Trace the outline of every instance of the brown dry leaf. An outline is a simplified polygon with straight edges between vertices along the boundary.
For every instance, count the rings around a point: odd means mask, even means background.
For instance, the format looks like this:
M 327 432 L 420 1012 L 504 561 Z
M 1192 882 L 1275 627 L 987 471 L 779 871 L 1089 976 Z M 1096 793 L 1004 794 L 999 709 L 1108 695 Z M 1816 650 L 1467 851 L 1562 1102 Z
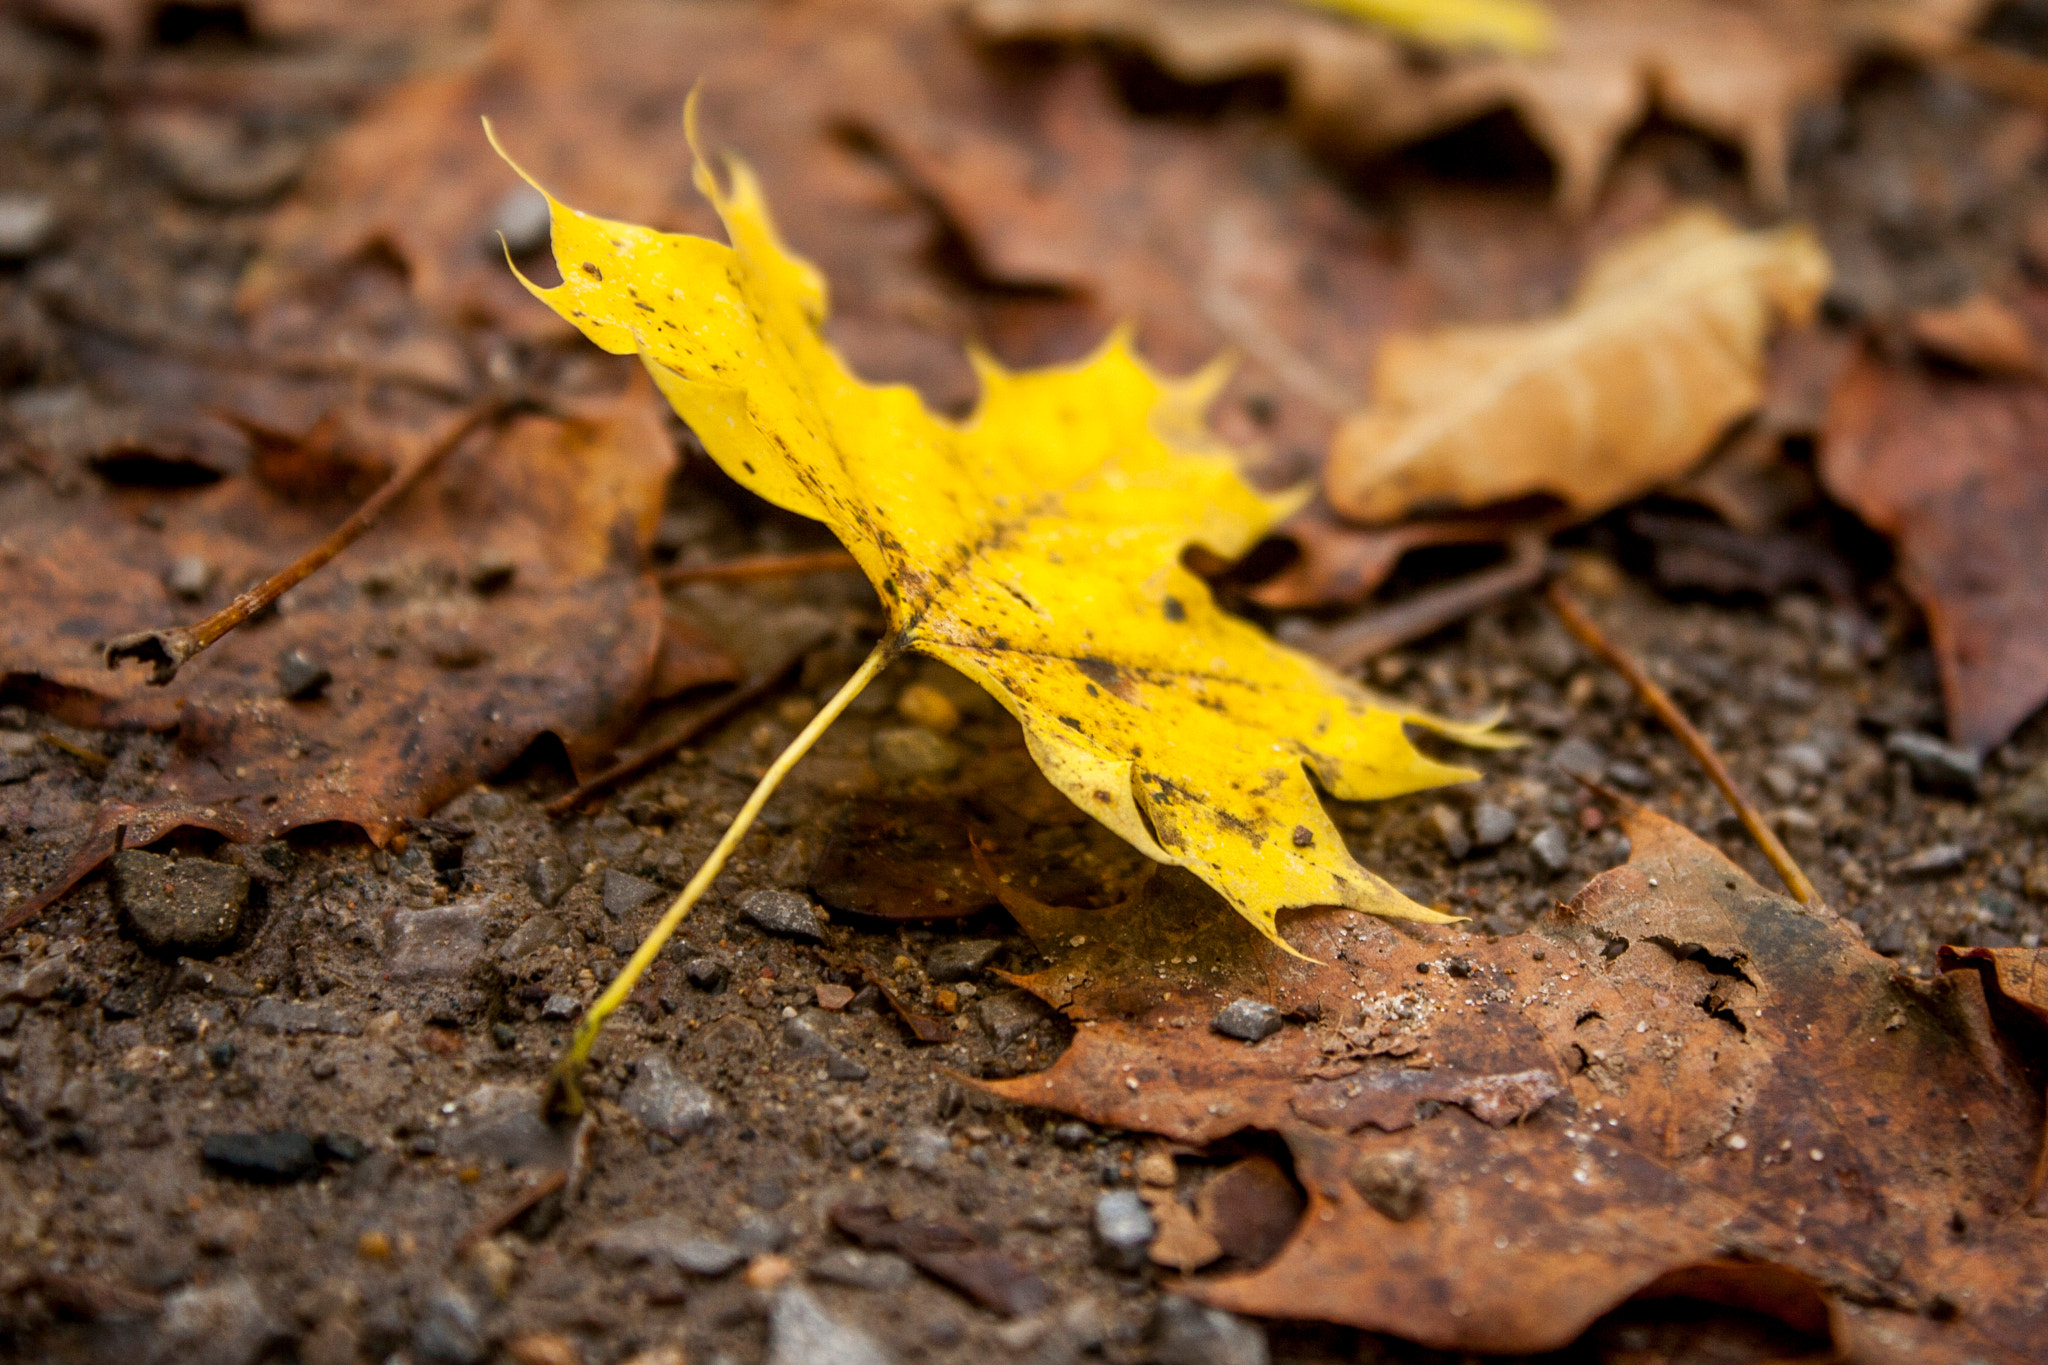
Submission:
M 1142 48 L 1180 80 L 1203 85 L 1269 73 L 1287 76 L 1293 114 L 1307 137 L 1346 154 L 1372 155 L 1440 133 L 1505 107 L 1515 112 L 1557 165 L 1557 200 L 1573 214 L 1591 209 L 1609 164 L 1625 137 L 1655 111 L 1739 147 L 1745 153 L 1753 193 L 1766 206 L 1785 203 L 1791 122 L 1801 104 L 1831 91 L 1857 58 L 1876 45 L 1920 53 L 1939 50 L 1970 29 L 1989 7 L 1985 0 L 1793 0 L 1772 4 L 1724 0 L 1552 0 L 1558 34 L 1554 49 L 1540 58 L 1446 53 L 1421 62 L 1389 34 L 1284 0 L 968 0 L 968 11 L 980 31 L 1003 40 L 1101 40 Z
M 1152 1262 L 1184 1274 L 1211 1264 L 1223 1256 L 1223 1246 L 1189 1208 L 1181 1203 L 1172 1187 L 1141 1186 L 1138 1193 L 1151 1211 L 1157 1230 L 1148 1250 Z
M 1992 375 L 2030 375 L 2040 372 L 2039 348 L 2022 318 L 1993 295 L 1979 291 L 1956 305 L 1918 310 L 1908 316 L 1907 329 L 1914 342 L 1931 353 L 1949 361 Z
M 0 626 L 0 670 L 11 687 L 33 691 L 47 710 L 88 724 L 177 730 L 177 755 L 145 799 L 102 818 L 126 826 L 128 845 L 145 844 L 184 824 L 251 841 L 324 820 L 357 824 L 379 842 L 517 756 L 538 734 L 555 733 L 579 762 L 601 755 L 647 694 L 663 629 L 660 593 L 643 566 L 675 455 L 650 386 L 640 382 L 584 419 L 520 418 L 492 440 L 474 440 L 335 563 L 288 594 L 274 614 L 229 636 L 165 688 L 149 687 L 138 670 L 108 671 L 99 654 L 103 641 L 183 613 L 195 617 L 302 551 L 348 512 L 344 501 L 292 499 L 252 472 L 181 496 L 108 493 L 0 508 L 0 595 L 11 604 Z M 279 660 L 296 649 L 333 676 L 316 697 L 294 701 L 280 695 Z M 188 557 L 210 565 L 214 585 L 204 601 L 178 600 L 164 586 L 168 567 Z M 707 681 L 720 670 L 700 658 L 694 676 Z
M 304 189 L 268 226 L 265 255 L 245 282 L 244 308 L 272 312 L 328 277 L 382 251 L 402 262 L 415 297 L 441 318 L 482 319 L 513 332 L 558 334 L 560 323 L 535 309 L 509 270 L 491 225 L 532 192 L 482 146 L 479 120 L 486 115 L 532 173 L 567 202 L 665 230 L 717 235 L 717 221 L 690 185 L 691 159 L 680 125 L 684 98 L 701 84 L 703 125 L 721 144 L 744 148 L 761 175 L 785 236 L 834 282 L 832 336 L 865 378 L 914 382 L 945 407 L 965 404 L 975 389 L 958 341 L 981 328 L 975 303 L 930 264 L 942 233 L 932 211 L 849 132 L 853 110 L 881 95 L 964 107 L 987 98 L 976 56 L 935 0 L 812 0 L 790 5 L 677 4 L 664 0 L 509 0 L 497 10 L 481 54 L 468 64 L 414 76 L 348 126 L 315 164 Z
M 1278 1256 L 1253 1270 L 1187 1282 L 1198 1299 L 1239 1312 L 1345 1323 L 1452 1351 L 1535 1352 L 1564 1347 L 1600 1315 L 1638 1294 L 1742 1298 L 1834 1335 L 1843 1359 L 1860 1362 L 2042 1361 L 2048 1300 L 2048 1239 L 2021 1206 L 2042 1133 L 2038 1038 L 2000 1034 L 1975 971 L 1921 982 L 1866 948 L 1853 924 L 1764 890 L 1718 852 L 1673 822 L 1634 808 L 1622 817 L 1634 854 L 1523 934 L 1493 941 L 1447 928 L 1384 925 L 1350 913 L 1311 911 L 1288 925 L 1289 938 L 1322 961 L 1294 960 L 1263 945 L 1166 873 L 1155 902 L 1089 926 L 1088 942 L 1070 949 L 1075 916 L 1013 909 L 1055 964 L 1024 982 L 1079 1023 L 1073 1047 L 1047 1072 L 983 1085 L 1015 1101 L 1200 1145 L 1249 1129 L 1284 1138 L 1308 1206 Z M 1218 1006 L 1243 994 L 1273 1002 L 1294 1022 L 1256 1046 L 1225 1038 L 1206 1027 Z
M 1999 744 L 2048 697 L 2048 625 L 2040 606 L 2048 597 L 2048 558 L 2042 552 L 2048 519 L 2048 389 L 2035 381 L 1947 378 L 1893 365 L 1865 353 L 1849 367 L 1836 391 L 1820 452 L 1820 472 L 1830 493 L 1894 542 L 1904 583 L 1927 614 L 1953 740 L 1981 751 Z
M 1337 434 L 1325 475 L 1326 493 L 1337 511 L 1364 521 L 1390 521 L 1423 506 L 1476 507 L 1541 493 L 1555 495 L 1581 515 L 1598 512 L 1674 478 L 1698 460 L 1733 420 L 1754 409 L 1763 395 L 1764 347 L 1774 316 L 1806 321 L 1827 283 L 1827 257 L 1803 227 L 1743 234 L 1713 210 L 1695 207 L 1609 249 L 1591 266 L 1569 308 L 1554 319 L 1390 337 L 1379 352 L 1371 408 L 1349 419 Z

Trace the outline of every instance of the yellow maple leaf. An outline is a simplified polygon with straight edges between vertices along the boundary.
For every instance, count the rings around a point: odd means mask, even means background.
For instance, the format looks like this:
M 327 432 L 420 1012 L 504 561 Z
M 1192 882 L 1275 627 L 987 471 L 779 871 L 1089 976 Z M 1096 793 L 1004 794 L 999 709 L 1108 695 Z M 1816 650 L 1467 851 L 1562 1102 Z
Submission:
M 1179 563 L 1190 543 L 1235 557 L 1295 504 L 1254 491 L 1201 418 L 1224 375 L 1217 367 L 1180 382 L 1152 375 L 1119 334 L 1085 363 L 1020 374 L 977 356 L 983 398 L 964 422 L 933 415 L 909 387 L 865 385 L 851 374 L 819 332 L 827 312 L 825 281 L 780 242 L 754 176 L 735 160 L 723 188 L 700 159 L 696 182 L 720 212 L 732 245 L 605 220 L 549 200 L 562 285 L 530 290 L 608 352 L 639 355 L 671 403 L 733 479 L 778 505 L 827 523 L 876 584 L 891 630 L 861 670 L 778 760 L 734 825 L 741 829 L 778 778 L 888 658 L 908 649 L 940 659 L 981 684 L 1019 721 L 1036 763 L 1066 796 L 1154 860 L 1192 870 L 1270 937 L 1281 908 L 1333 903 L 1390 916 L 1443 922 L 1352 859 L 1309 778 L 1345 800 L 1383 798 L 1477 776 L 1420 754 L 1401 728 L 1411 721 L 1471 743 L 1500 744 L 1488 731 L 1386 706 L 1358 686 L 1217 608 L 1205 584 Z M 587 1033 L 718 869 L 716 851 L 585 1023 Z
M 1548 8 L 1534 0 L 1308 0 L 1312 4 L 1383 27 L 1418 42 L 1453 48 L 1475 47 L 1528 55 L 1544 53 L 1556 43 L 1556 23 Z

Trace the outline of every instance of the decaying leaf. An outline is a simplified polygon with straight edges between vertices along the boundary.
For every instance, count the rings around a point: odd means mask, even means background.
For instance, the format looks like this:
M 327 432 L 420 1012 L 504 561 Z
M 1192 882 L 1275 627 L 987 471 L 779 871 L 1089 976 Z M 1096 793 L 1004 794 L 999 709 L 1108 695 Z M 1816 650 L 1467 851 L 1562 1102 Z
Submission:
M 1336 437 L 1325 478 L 1329 500 L 1340 512 L 1367 521 L 1391 520 L 1425 505 L 1473 507 L 1539 493 L 1553 494 L 1582 515 L 1613 506 L 1683 472 L 1701 457 L 1734 419 L 1752 410 L 1763 396 L 1763 351 L 1774 315 L 1805 321 L 1829 278 L 1826 256 L 1804 228 L 1742 233 L 1711 210 L 1696 207 L 1610 249 L 1590 268 L 1569 308 L 1555 319 L 1390 337 L 1378 355 L 1372 407 L 1348 420 Z
M 1019 721 L 1034 761 L 1065 795 L 1151 859 L 1194 871 L 1267 935 L 1282 907 L 1334 903 L 1406 918 L 1441 919 L 1353 861 L 1309 778 L 1342 799 L 1380 798 L 1470 776 L 1417 752 L 1401 729 L 1410 720 L 1472 742 L 1493 742 L 1486 731 L 1387 708 L 1356 686 L 1219 610 L 1204 584 L 1178 561 L 1190 543 L 1230 557 L 1250 546 L 1287 506 L 1254 491 L 1201 421 L 1221 374 L 1168 382 L 1150 373 L 1118 336 L 1082 365 L 1022 374 L 980 361 L 981 403 L 959 424 L 934 417 L 910 389 L 868 387 L 854 378 L 820 333 L 828 309 L 822 276 L 780 243 L 752 172 L 735 162 L 727 189 L 700 165 L 698 183 L 721 212 L 732 246 L 596 218 L 550 200 L 561 286 L 533 291 L 605 350 L 641 356 L 665 394 L 731 477 L 776 504 L 826 522 L 881 592 L 896 646 L 932 655 L 979 683 Z
M 1926 612 L 1953 739 L 1982 751 L 1999 744 L 2048 697 L 2048 625 L 2039 606 L 2048 598 L 2048 558 L 2042 554 L 2044 526 L 2048 526 L 2048 391 L 2037 382 L 1942 377 L 1892 365 L 1866 354 L 1850 365 L 1836 390 L 1820 452 L 1820 472 L 1831 494 L 1896 543 L 1902 580 Z
M 186 824 L 251 841 L 324 820 L 356 824 L 379 842 L 516 757 L 539 733 L 556 733 L 579 761 L 598 757 L 647 695 L 663 630 L 660 593 L 640 561 L 652 539 L 674 453 L 653 395 L 641 384 L 580 420 L 523 417 L 492 439 L 476 439 L 334 564 L 287 595 L 275 613 L 229 636 L 165 688 L 149 687 L 137 671 L 109 672 L 99 649 L 106 640 L 184 612 L 196 616 L 305 550 L 349 510 L 333 497 L 298 499 L 290 461 L 258 459 L 254 471 L 184 495 L 102 493 L 24 507 L 0 557 L 0 673 L 55 712 L 95 725 L 176 730 L 177 755 L 142 801 L 107 814 L 136 846 Z M 167 589 L 168 570 L 189 559 L 212 585 L 190 602 Z M 696 682 L 733 674 L 732 664 L 702 653 L 686 670 Z
M 1654 110 L 1742 148 L 1756 197 L 1770 206 L 1785 203 L 1791 123 L 1801 103 L 1829 92 L 1857 57 L 1875 45 L 1931 52 L 1968 30 L 1989 6 L 1981 0 L 1879 0 L 1874 5 L 1807 0 L 1767 5 L 1727 0 L 1554 0 L 1557 39 L 1541 56 L 1465 55 L 1418 63 L 1388 34 L 1285 0 L 969 0 L 968 11 L 981 31 L 999 39 L 1107 40 L 1144 49 L 1179 79 L 1200 84 L 1276 72 L 1288 77 L 1293 113 L 1308 137 L 1344 153 L 1374 154 L 1442 132 L 1504 107 L 1514 111 L 1556 163 L 1558 200 L 1573 213 L 1590 209 L 1616 148 Z
M 1288 935 L 1322 962 L 1286 956 L 1224 919 L 1198 888 L 1168 872 L 1151 901 L 1072 938 L 1073 919 L 1049 907 L 1011 907 L 1054 965 L 1021 981 L 1080 1023 L 1071 1049 L 1048 1071 L 983 1086 L 1014 1101 L 1199 1145 L 1252 1129 L 1283 1136 L 1308 1204 L 1285 1247 L 1257 1269 L 1187 1283 L 1199 1299 L 1246 1313 L 1347 1323 L 1452 1351 L 1535 1352 L 1565 1346 L 1599 1316 L 1638 1293 L 1721 1296 L 1729 1273 L 1751 1277 L 1746 1302 L 1796 1312 L 1804 1329 L 1833 1333 L 1842 1359 L 1863 1362 L 2041 1361 L 2048 1300 L 2048 1240 L 2022 1206 L 2041 1139 L 2040 1037 L 2000 1033 L 1974 970 L 1922 981 L 1866 948 L 1853 924 L 1766 891 L 1714 849 L 1667 819 L 1633 808 L 1622 817 L 1634 853 L 1525 933 L 1498 940 L 1317 910 L 1288 923 Z M 1256 1045 L 1208 1029 L 1219 1006 L 1249 994 L 1284 1010 L 1290 1025 Z

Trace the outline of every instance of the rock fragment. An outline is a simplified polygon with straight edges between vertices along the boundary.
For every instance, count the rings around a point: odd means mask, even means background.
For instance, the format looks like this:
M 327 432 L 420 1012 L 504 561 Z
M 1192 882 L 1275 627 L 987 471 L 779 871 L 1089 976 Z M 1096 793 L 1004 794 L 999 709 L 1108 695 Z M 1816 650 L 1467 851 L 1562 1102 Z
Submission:
M 1888 735 L 1885 746 L 1887 754 L 1905 761 L 1916 784 L 1929 791 L 1974 799 L 1978 795 L 1982 778 L 1981 758 L 1971 750 L 1952 745 L 1918 731 L 1900 730 Z
M 312 1138 L 293 1129 L 269 1132 L 225 1133 L 210 1135 L 202 1140 L 201 1157 L 208 1168 L 221 1175 L 251 1183 L 282 1184 L 298 1181 L 317 1173 L 320 1165 Z
M 0 261 L 16 262 L 30 259 L 44 250 L 56 236 L 57 216 L 54 204 L 47 195 L 28 193 L 0 193 Z
M 976 980 L 1001 952 L 1004 946 L 1000 940 L 982 939 L 951 940 L 936 947 L 926 959 L 927 976 L 934 982 L 949 984 Z
M 831 1317 L 808 1291 L 795 1284 L 785 1284 L 776 1294 L 770 1310 L 767 1365 L 889 1365 L 891 1358 L 870 1336 Z
M 823 920 L 815 904 L 807 896 L 787 890 L 765 889 L 750 893 L 739 904 L 741 916 L 764 930 L 784 936 L 822 941 L 824 934 Z
M 1482 802 L 1473 809 L 1471 816 L 1472 845 L 1475 850 L 1486 851 L 1507 843 L 1517 832 L 1519 821 L 1514 812 L 1503 806 L 1490 802 Z
M 1135 1272 L 1145 1264 L 1149 1245 L 1157 1229 L 1151 1213 L 1138 1193 L 1132 1190 L 1121 1189 L 1108 1192 L 1098 1198 L 1093 1211 L 1093 1226 L 1101 1258 L 1111 1268 Z
M 678 1075 L 667 1057 L 659 1053 L 647 1053 L 638 1060 L 635 1078 L 621 1099 L 622 1107 L 651 1131 L 671 1139 L 681 1139 L 707 1128 L 717 1115 L 716 1105 L 710 1093 L 693 1081 Z
M 1180 1295 L 1169 1294 L 1161 1298 L 1152 1328 L 1152 1361 L 1157 1365 L 1269 1365 L 1269 1347 L 1262 1327 L 1223 1310 L 1204 1306 Z
M 1280 1031 L 1285 1024 L 1281 1012 L 1272 1004 L 1247 997 L 1240 997 L 1219 1011 L 1211 1021 L 1211 1028 L 1217 1033 L 1251 1043 L 1258 1042 Z
M 167 1297 L 149 1358 L 151 1365 L 252 1365 L 285 1336 L 282 1326 L 265 1305 L 250 1282 L 238 1275 L 203 1286 L 192 1286 Z
M 138 850 L 126 850 L 114 856 L 111 888 L 114 901 L 143 945 L 153 950 L 178 952 L 190 956 L 205 956 L 225 950 L 240 936 L 251 882 L 244 869 L 199 858 L 175 859 Z
M 614 869 L 607 869 L 604 874 L 600 898 L 603 909 L 611 918 L 618 919 L 665 894 L 663 888 L 648 880 Z
M 1968 850 L 1957 844 L 1945 843 L 1929 846 L 1892 862 L 1887 869 L 1889 875 L 1904 880 L 1931 878 L 1947 875 L 1962 868 L 1968 860 Z
M 387 974 L 394 981 L 410 981 L 459 979 L 469 975 L 484 954 L 485 940 L 482 909 L 474 905 L 451 905 L 415 910 L 402 910 L 393 915 L 388 935 Z
M 1571 862 L 1571 850 L 1569 842 L 1562 829 L 1554 824 L 1539 831 L 1530 841 L 1530 850 L 1543 870 L 1554 876 L 1562 873 L 1569 869 Z

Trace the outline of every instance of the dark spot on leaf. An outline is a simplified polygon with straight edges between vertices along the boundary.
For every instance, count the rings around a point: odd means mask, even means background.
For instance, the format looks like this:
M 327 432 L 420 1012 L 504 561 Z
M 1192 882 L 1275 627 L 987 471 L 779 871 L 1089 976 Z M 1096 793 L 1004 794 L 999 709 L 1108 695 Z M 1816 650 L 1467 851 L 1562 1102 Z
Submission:
M 1313 832 L 1305 825 L 1297 825 L 1292 832 L 1292 842 L 1296 848 L 1306 848 L 1312 846 L 1314 842 Z
M 597 265 L 588 261 L 581 263 L 580 269 L 593 280 L 601 282 L 603 278 L 601 271 Z
M 1184 606 L 1176 597 L 1169 595 L 1164 598 L 1163 609 L 1166 619 L 1171 622 L 1180 623 L 1186 621 L 1186 612 Z

